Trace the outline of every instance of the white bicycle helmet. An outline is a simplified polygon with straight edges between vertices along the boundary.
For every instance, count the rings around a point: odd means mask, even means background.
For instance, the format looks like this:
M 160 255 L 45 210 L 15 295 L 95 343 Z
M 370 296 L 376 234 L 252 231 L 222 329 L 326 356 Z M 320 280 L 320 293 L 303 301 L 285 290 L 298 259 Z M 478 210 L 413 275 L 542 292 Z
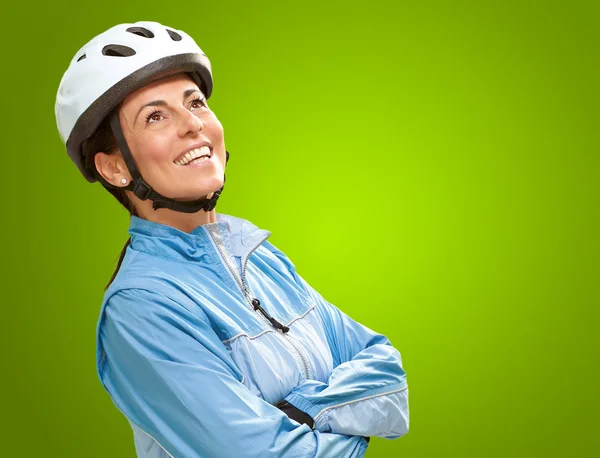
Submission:
M 97 181 L 93 171 L 86 169 L 82 149 L 83 143 L 92 136 L 101 123 L 113 110 L 127 95 L 151 82 L 159 75 L 171 72 L 185 72 L 191 74 L 208 100 L 211 94 L 213 85 L 211 66 L 208 58 L 189 35 L 182 31 L 173 29 L 155 22 L 137 22 L 132 24 L 119 24 L 96 36 L 76 53 L 62 79 L 57 93 L 55 112 L 58 129 L 66 145 L 67 153 L 87 180 L 91 182 Z M 169 208 L 190 213 L 198 208 L 213 209 L 222 188 L 213 196 L 211 205 L 202 206 L 207 200 L 183 204 L 164 197 L 155 192 L 142 178 L 123 138 L 119 124 L 111 121 L 111 125 L 134 181 L 126 189 L 132 190 L 140 198 L 153 200 L 156 208 Z

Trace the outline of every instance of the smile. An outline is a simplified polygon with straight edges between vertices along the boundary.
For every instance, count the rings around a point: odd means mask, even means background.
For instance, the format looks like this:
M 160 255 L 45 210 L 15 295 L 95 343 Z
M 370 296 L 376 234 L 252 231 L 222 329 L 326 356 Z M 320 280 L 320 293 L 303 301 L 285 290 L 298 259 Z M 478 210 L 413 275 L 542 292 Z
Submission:
M 203 163 L 207 161 L 212 157 L 212 153 L 208 145 L 206 145 L 199 148 L 194 149 L 189 151 L 184 155 L 174 161 L 174 163 L 181 166 L 194 165 Z

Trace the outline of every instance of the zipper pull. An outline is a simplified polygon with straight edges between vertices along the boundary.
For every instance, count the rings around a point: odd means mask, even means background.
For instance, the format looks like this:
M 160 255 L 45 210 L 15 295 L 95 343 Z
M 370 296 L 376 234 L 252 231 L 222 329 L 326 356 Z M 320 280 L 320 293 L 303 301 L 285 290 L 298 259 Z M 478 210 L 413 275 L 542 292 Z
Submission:
M 260 301 L 256 298 L 251 300 L 255 311 L 259 311 L 275 328 L 281 330 L 282 333 L 286 333 L 289 332 L 289 327 L 282 324 L 277 320 L 273 317 L 268 314 L 260 304 Z
M 290 328 L 282 324 L 274 318 L 272 317 L 271 316 L 270 320 L 273 326 L 276 328 L 281 330 L 281 332 L 285 334 L 285 333 L 289 332 Z

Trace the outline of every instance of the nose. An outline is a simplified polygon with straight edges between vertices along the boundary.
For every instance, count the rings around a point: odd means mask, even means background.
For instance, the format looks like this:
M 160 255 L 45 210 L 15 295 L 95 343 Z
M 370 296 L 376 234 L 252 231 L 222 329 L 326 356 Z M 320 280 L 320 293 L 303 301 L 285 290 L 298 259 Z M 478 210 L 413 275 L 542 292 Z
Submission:
M 182 109 L 181 120 L 179 130 L 179 136 L 183 137 L 189 134 L 195 135 L 199 133 L 204 127 L 201 119 L 193 113 L 186 109 Z

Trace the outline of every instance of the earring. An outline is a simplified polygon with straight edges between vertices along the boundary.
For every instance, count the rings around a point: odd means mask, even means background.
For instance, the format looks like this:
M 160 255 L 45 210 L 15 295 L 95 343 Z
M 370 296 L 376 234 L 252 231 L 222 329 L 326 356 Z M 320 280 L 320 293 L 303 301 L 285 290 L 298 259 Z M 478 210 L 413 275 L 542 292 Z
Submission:
M 126 178 L 122 178 L 121 181 L 122 184 L 127 184 L 127 180 Z

